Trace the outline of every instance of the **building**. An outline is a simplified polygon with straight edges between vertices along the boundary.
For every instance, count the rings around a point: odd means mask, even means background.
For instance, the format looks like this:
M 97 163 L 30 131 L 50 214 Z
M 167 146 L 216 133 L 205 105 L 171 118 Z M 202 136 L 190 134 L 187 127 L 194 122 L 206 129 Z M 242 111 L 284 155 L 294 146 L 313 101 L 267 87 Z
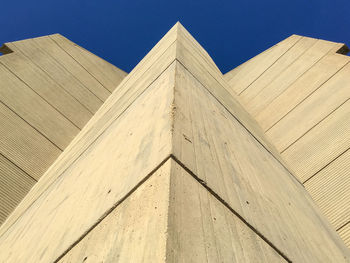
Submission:
M 5 44 L 0 61 L 1 123 L 0 153 L 1 160 L 2 221 L 16 207 L 0 228 L 0 262 L 295 262 L 350 262 L 350 207 L 349 203 L 350 169 L 349 153 L 350 141 L 350 65 L 346 45 L 294 35 L 224 75 L 220 71 L 207 53 L 178 22 L 128 75 L 59 35 L 55 35 Z

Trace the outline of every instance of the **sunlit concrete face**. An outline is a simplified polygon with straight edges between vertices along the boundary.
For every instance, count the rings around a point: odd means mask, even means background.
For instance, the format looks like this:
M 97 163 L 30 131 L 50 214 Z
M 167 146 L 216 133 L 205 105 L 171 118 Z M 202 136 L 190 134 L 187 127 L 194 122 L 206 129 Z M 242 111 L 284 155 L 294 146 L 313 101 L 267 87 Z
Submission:
M 0 60 L 0 153 L 0 223 L 1 225 L 16 206 L 47 170 L 79 132 L 125 76 L 124 72 L 76 45 L 60 35 L 56 34 L 48 36 L 7 43 L 0 48 L 1 55 Z
M 277 149 L 283 159 L 306 189 L 348 246 L 350 246 L 350 207 L 349 203 L 350 197 L 350 161 L 349 157 L 350 137 L 350 125 L 349 121 L 350 107 L 349 99 L 350 93 L 350 57 L 346 55 L 349 50 L 344 44 L 294 35 L 224 75 L 230 86 L 230 93 L 238 96 L 238 99 L 257 121 L 270 141 Z
M 305 62 L 312 66 L 323 57 L 322 52 L 333 52 L 339 45 L 335 43 L 325 42 L 294 36 L 270 50 L 223 76 L 206 52 L 178 22 L 131 72 L 116 87 L 102 105 L 44 174 L 0 229 L 0 262 L 248 262 L 349 262 L 349 250 L 307 192 L 297 170 L 291 164 L 241 95 L 261 77 L 260 82 L 266 85 L 283 74 L 300 79 L 303 72 L 282 73 L 289 68 L 284 63 L 295 63 L 289 53 L 283 61 L 283 55 L 293 49 L 313 60 Z M 58 44 L 67 40 L 55 35 Z M 286 80 L 285 88 L 291 86 L 294 81 Z M 109 75 L 111 71 L 103 70 L 97 72 Z M 236 91 L 235 78 L 241 86 Z M 319 48 L 315 51 L 306 51 L 315 46 Z M 265 94 L 262 89 L 254 97 Z M 279 68 L 271 69 L 275 64 L 281 64 Z

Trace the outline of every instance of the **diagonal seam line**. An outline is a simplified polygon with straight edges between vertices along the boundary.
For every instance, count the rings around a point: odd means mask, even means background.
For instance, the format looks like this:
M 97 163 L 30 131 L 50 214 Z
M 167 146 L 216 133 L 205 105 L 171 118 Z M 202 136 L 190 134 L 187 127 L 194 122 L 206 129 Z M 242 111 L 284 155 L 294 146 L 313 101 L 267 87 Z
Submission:
M 165 159 L 158 164 L 153 170 L 142 179 L 123 197 L 118 201 L 110 208 L 98 218 L 96 222 L 86 231 L 74 242 L 55 260 L 54 259 L 53 263 L 57 263 L 60 260 L 71 250 L 81 241 L 96 227 L 97 227 L 100 222 L 104 219 L 111 213 L 123 202 L 133 193 L 144 183 L 159 169 L 162 165 L 172 157 L 171 155 L 168 155 Z
M 220 105 L 224 107 L 227 111 L 250 135 L 267 151 L 283 168 L 287 171 L 289 175 L 291 175 L 292 180 L 294 180 L 304 188 L 304 186 L 292 173 L 280 160 L 276 158 L 274 154 L 254 135 L 235 115 L 212 93 L 194 74 L 180 61 L 177 58 L 176 60 L 203 86 L 205 90 L 206 90 L 218 101 Z M 222 88 L 226 90 L 219 82 L 218 83 Z M 206 72 L 209 74 L 217 81 L 210 73 L 211 72 Z M 245 110 L 245 109 L 242 105 L 242 109 Z
M 269 240 L 258 230 L 253 226 L 243 217 L 237 212 L 223 199 L 213 190 L 206 184 L 206 182 L 201 179 L 195 174 L 175 156 L 172 154 L 169 156 L 177 163 L 187 172 L 198 182 L 213 196 L 228 209 L 236 216 L 249 228 L 257 235 L 263 240 L 274 250 L 282 257 L 288 262 L 292 262 L 288 257 Z
M 337 232 L 341 230 L 343 229 L 341 228 L 343 228 L 349 224 L 350 224 L 350 221 L 347 222 L 335 230 L 337 231 Z
M 57 107 L 53 105 L 46 99 L 35 90 L 25 81 L 12 70 L 6 65 L 2 62 L 0 60 L 0 64 L 13 75 L 21 82 L 32 91 L 39 97 L 55 110 L 57 112 L 61 115 L 67 120 L 75 127 L 80 131 L 81 129 L 78 125 L 74 123 L 71 119 L 60 111 Z
M 16 111 L 6 104 L 0 99 L 0 103 L 2 104 L 14 114 L 22 120 L 29 126 L 33 129 L 40 135 L 46 139 L 48 141 L 62 153 L 64 151 L 59 146 L 44 134 L 44 132 L 42 132 L 28 121 L 21 116 Z
M 41 197 L 41 196 L 44 192 L 45 191 L 68 170 L 71 165 L 72 165 L 87 151 L 104 133 L 124 112 L 150 87 L 172 64 L 176 60 L 172 60 L 166 67 L 148 86 L 144 88 L 144 90 L 133 99 L 125 108 L 106 128 L 88 145 L 76 158 L 69 166 L 65 168 L 57 178 L 47 186 L 47 188 L 43 191 L 41 193 L 21 214 L 22 215 L 35 203 L 37 199 Z M 19 220 L 20 216 L 18 216 L 16 220 L 0 235 L 0 239 L 5 233 L 7 233 L 12 226 Z M 6 223 L 6 222 L 7 221 L 3 222 Z
M 91 145 L 115 122 L 134 102 L 136 100 L 159 78 L 172 64 L 177 59 L 173 59 L 169 64 L 165 66 L 164 70 L 162 70 L 160 74 L 155 77 L 144 89 L 141 93 L 136 96 L 125 108 L 103 131 L 99 131 L 101 132 L 76 158 L 71 164 L 74 164 Z M 138 79 L 140 79 L 154 64 L 158 62 L 158 61 L 169 49 L 177 40 L 176 39 L 170 43 L 167 47 L 159 56 L 142 74 Z M 34 200 L 16 219 L 1 235 L 0 233 L 0 238 L 11 229 L 14 224 L 19 220 L 20 216 L 24 214 L 33 204 L 37 200 Z M 128 74 L 118 86 L 125 85 L 130 79 L 130 74 Z M 56 181 L 69 167 L 68 165 L 62 172 L 55 180 Z M 111 110 L 111 108 L 109 108 L 104 114 L 105 114 Z M 45 191 L 49 187 L 51 186 L 53 182 L 44 190 Z M 111 97 L 110 95 L 108 99 L 107 97 L 106 103 Z M 133 72 L 139 64 L 133 69 L 132 74 Z M 41 194 L 37 197 L 39 198 L 43 193 L 42 191 Z M 80 140 L 76 142 L 76 143 L 80 142 Z M 2 226 L 7 222 L 5 221 L 3 225 Z M 143 62 L 144 64 L 147 62 Z M 104 103 L 101 107 L 103 107 Z M 22 50 L 21 53 L 23 53 Z M 33 63 L 36 65 L 34 62 Z
M 239 96 L 244 92 L 255 82 L 267 71 L 275 64 L 280 60 L 282 56 L 283 56 L 292 48 L 302 39 L 305 37 L 300 37 L 297 41 L 282 54 L 269 66 L 257 77 L 245 88 L 239 93 L 238 92 L 238 96 Z M 257 57 L 259 55 L 258 53 Z
M 0 156 L 4 157 L 4 158 L 15 166 L 20 170 L 29 178 L 35 181 L 36 184 L 39 181 L 33 177 L 19 166 L 15 163 L 2 153 L 0 151 Z
M 349 61 L 342 66 L 334 73 L 322 83 L 314 90 L 310 93 L 294 106 L 286 113 L 274 123 L 269 128 L 265 130 L 265 134 L 275 126 L 283 119 L 288 115 L 301 104 L 315 93 L 321 88 L 337 74 L 347 65 L 349 64 Z M 278 99 L 284 92 L 282 93 L 272 101 L 271 102 L 270 104 L 274 101 Z M 291 85 L 285 90 L 286 92 L 290 87 Z M 311 66 L 314 67 L 315 65 Z M 326 53 L 325 57 L 327 55 Z M 308 70 L 309 71 L 311 68 Z M 292 84 L 294 84 L 293 82 Z
M 344 155 L 349 149 L 350 151 L 350 148 L 347 149 L 339 154 L 339 155 L 334 158 L 325 165 L 322 167 L 312 175 L 303 182 L 303 184 L 304 184 L 311 180 L 312 179 L 323 170 L 325 169 L 338 159 Z
M 281 155 L 285 152 L 300 140 L 308 133 L 319 125 L 334 113 L 346 103 L 350 100 L 350 98 L 347 98 L 346 100 L 341 103 L 334 109 L 326 115 L 320 120 L 307 130 L 295 140 L 293 142 L 280 152 Z
M 93 92 L 84 85 L 75 75 L 64 66 L 56 59 L 54 57 L 51 53 L 47 51 L 42 49 L 39 45 L 35 39 L 34 37 L 32 40 L 35 46 L 40 49 L 40 51 L 44 53 L 48 56 L 50 57 L 60 66 L 72 76 L 75 80 L 81 84 L 83 88 L 84 88 L 90 93 L 94 96 L 100 101 L 103 103 L 104 101 L 100 98 Z
M 215 192 L 211 188 L 206 185 L 206 183 L 197 176 L 188 168 L 176 157 L 172 154 L 170 154 L 162 161 L 147 175 L 138 183 L 123 197 L 118 201 L 109 209 L 86 231 L 74 242 L 59 256 L 52 263 L 57 263 L 75 247 L 79 243 L 93 230 L 110 214 L 123 202 L 130 196 L 143 184 L 166 162 L 170 159 L 172 159 L 196 180 L 202 186 L 213 196 L 236 216 L 250 229 L 264 241 L 274 250 L 282 257 L 288 262 L 292 262 L 287 256 L 262 234 L 239 214 L 235 210 L 230 207 L 228 203 L 224 200 Z
M 111 91 L 106 87 L 93 75 L 79 62 L 69 53 L 64 49 L 63 48 L 60 44 L 58 44 L 56 40 L 51 37 L 51 35 L 48 35 L 48 36 L 56 45 L 57 46 L 63 51 L 70 57 L 85 71 L 101 85 L 109 94 L 109 95 L 114 91 Z M 114 82 L 112 81 L 108 78 L 112 83 Z M 92 92 L 88 87 L 85 88 L 89 89 Z M 58 63 L 62 64 L 59 62 L 58 62 Z M 62 66 L 64 67 L 63 64 Z M 97 96 L 96 93 L 95 95 Z M 67 70 L 68 72 L 68 69 Z
M 263 108 L 254 115 L 257 116 L 262 112 L 265 111 L 267 107 L 268 107 L 281 96 L 291 87 L 306 75 L 312 69 L 322 60 L 327 56 L 328 56 L 331 51 L 334 47 L 333 45 L 331 48 L 330 48 L 317 59 L 313 62 L 312 61 L 312 65 L 307 67 L 307 69 L 304 69 L 302 73 L 298 76 L 289 84 L 277 95 L 271 100 L 269 101 L 267 105 L 263 106 Z M 289 65 L 288 68 L 289 68 L 294 65 L 293 64 L 298 62 L 297 60 L 302 59 L 302 57 L 301 55 L 298 59 Z M 276 80 L 274 79 L 271 83 L 265 86 L 264 90 L 271 84 Z M 288 69 L 285 69 L 280 75 L 286 71 Z M 255 97 L 259 96 L 260 92 L 259 92 L 257 96 Z M 311 46 L 309 49 L 310 49 L 313 47 Z M 305 51 L 302 55 L 304 55 Z M 279 121 L 278 119 L 277 123 Z
M 285 72 L 297 63 L 299 59 L 301 59 L 305 53 L 306 53 L 318 43 L 319 39 L 315 39 L 317 40 L 309 47 L 305 50 L 290 63 L 276 76 L 273 77 L 271 81 L 270 81 L 265 85 L 263 87 L 258 93 L 253 96 L 250 100 L 251 101 L 258 97 L 259 95 L 260 94 L 270 85 L 282 74 Z M 250 101 L 249 103 L 251 103 Z
M 94 113 L 77 98 L 70 93 L 69 90 L 68 90 L 54 79 L 45 69 L 33 60 L 33 59 L 20 49 L 12 42 L 12 43 L 19 51 L 19 53 L 29 60 L 34 65 L 41 71 L 43 72 L 45 76 L 46 76 L 50 79 L 59 87 L 66 93 L 76 101 L 84 108 L 93 115 Z M 43 49 L 42 52 L 44 52 Z M 48 56 L 50 56 L 49 53 Z

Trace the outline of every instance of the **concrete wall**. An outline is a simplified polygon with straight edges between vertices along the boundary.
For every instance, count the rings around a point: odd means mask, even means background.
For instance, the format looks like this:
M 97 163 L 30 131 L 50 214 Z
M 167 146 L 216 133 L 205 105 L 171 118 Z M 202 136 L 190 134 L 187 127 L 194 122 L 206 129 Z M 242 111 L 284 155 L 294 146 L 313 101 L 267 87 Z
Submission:
M 112 65 L 76 45 L 60 35 L 56 34 L 48 36 L 7 43 L 0 50 L 5 54 L 0 57 L 0 196 L 0 225 L 16 206 L 84 126 L 122 80 L 126 74 Z
M 296 177 L 300 180 L 349 247 L 349 231 L 345 231 L 350 222 L 350 170 L 349 166 L 350 130 L 350 57 L 343 54 L 349 51 L 344 44 L 293 35 L 226 74 L 225 78 L 231 86 L 230 91 L 237 98 L 259 123 L 265 133 L 280 153 L 289 168 L 293 170 Z
M 28 194 L 15 211 L 0 229 L 0 262 L 145 262 L 348 262 L 350 256 L 347 248 L 311 199 L 306 190 L 281 162 L 256 122 L 227 91 L 228 84 L 207 53 L 180 24 L 176 24 L 122 82 Z

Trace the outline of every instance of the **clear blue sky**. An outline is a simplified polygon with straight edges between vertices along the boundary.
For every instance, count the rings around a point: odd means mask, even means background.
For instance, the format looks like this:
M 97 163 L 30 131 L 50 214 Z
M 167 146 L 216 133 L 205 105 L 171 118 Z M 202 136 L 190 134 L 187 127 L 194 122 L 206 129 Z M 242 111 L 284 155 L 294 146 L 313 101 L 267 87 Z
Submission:
M 219 67 L 224 73 L 294 33 L 339 42 L 344 42 L 350 45 L 350 0 L 265 0 L 197 1 L 185 0 L 171 1 L 161 0 L 157 1 L 151 0 L 146 1 L 132 0 L 67 0 L 53 1 L 49 0 L 15 1 L 2 1 L 0 21 L 1 23 L 0 40 L 1 43 L 55 33 L 60 33 L 80 45 L 124 70 L 129 72 L 176 22 L 180 21 L 210 54 Z

